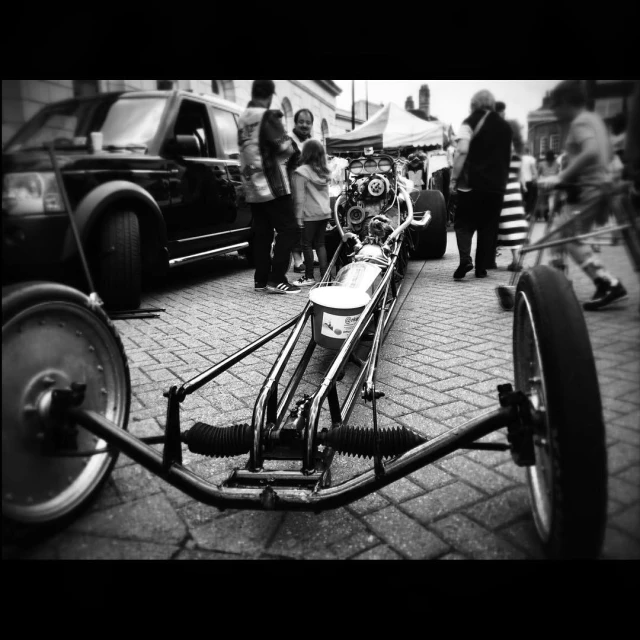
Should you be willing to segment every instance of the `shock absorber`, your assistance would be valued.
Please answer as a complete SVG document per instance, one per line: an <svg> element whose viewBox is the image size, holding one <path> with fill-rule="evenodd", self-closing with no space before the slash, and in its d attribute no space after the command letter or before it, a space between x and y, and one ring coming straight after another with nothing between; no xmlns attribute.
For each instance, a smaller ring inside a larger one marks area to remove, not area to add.
<svg viewBox="0 0 640 640"><path fill-rule="evenodd" d="M238 424L227 427L218 427L199 422L190 429L181 434L181 439L188 447L191 452L213 457L227 457L244 454L250 451L253 441L253 430L249 424Z"/></svg>
<svg viewBox="0 0 640 640"><path fill-rule="evenodd" d="M320 443L331 447L336 452L344 455L373 458L375 453L374 430L366 428L347 426L343 426L330 430L324 430L318 435ZM380 454L384 457L391 457L399 455L427 441L423 437L404 427L400 426L386 429L379 429L380 441Z"/></svg>
<svg viewBox="0 0 640 640"><path fill-rule="evenodd" d="M227 427L218 427L199 422L181 435L181 439L188 447L191 452L212 457L229 457L249 453L253 443L253 430L250 424L238 424ZM318 443L332 448L336 453L373 459L375 451L374 433L372 429L348 426L342 426L328 431L324 430L318 434ZM387 458L399 455L426 441L423 437L401 426L379 430L380 438L380 452L383 457ZM286 433L296 433L290 429L284 429L273 433L272 437L281 437Z"/></svg>

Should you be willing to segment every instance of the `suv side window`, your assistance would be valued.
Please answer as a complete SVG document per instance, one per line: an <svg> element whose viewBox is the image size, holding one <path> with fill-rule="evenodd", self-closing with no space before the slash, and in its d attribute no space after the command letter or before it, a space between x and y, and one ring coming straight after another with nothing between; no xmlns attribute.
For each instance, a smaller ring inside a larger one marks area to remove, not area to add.
<svg viewBox="0 0 640 640"><path fill-rule="evenodd" d="M238 138L238 131L237 120L235 116L232 112L227 111L214 107L210 107L219 132L222 146L222 152L232 159L239 159Z"/></svg>
<svg viewBox="0 0 640 640"><path fill-rule="evenodd" d="M203 157L216 158L216 153L213 136L210 123L205 104L185 99L180 106L176 121L174 128L174 135L189 136L193 138L194 142L194 149L198 150L196 157Z"/></svg>

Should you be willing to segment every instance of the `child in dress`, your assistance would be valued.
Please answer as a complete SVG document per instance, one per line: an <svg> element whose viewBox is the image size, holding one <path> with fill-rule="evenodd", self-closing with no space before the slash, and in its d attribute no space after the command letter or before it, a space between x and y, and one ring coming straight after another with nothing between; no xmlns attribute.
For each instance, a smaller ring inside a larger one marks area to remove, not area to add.
<svg viewBox="0 0 640 640"><path fill-rule="evenodd" d="M310 286L315 285L313 251L317 252L321 277L325 274L328 264L325 242L326 225L331 216L329 187L331 183L331 172L328 166L326 154L323 146L318 140L310 139L304 143L299 164L293 175L293 189L295 213L298 224L302 229L302 244L305 266L305 274L296 282L296 286Z"/></svg>

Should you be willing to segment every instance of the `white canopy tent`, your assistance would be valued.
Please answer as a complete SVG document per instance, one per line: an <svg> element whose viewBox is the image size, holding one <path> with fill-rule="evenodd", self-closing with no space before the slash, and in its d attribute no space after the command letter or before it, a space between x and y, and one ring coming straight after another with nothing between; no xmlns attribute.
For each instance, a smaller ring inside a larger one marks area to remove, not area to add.
<svg viewBox="0 0 640 640"><path fill-rule="evenodd" d="M361 125L348 132L327 138L326 147L328 153L334 153L354 151L362 152L365 147L372 147L376 150L391 150L406 147L426 147L438 145L443 145L446 137L446 125L438 121L426 121L410 113L393 103L389 103Z"/></svg>

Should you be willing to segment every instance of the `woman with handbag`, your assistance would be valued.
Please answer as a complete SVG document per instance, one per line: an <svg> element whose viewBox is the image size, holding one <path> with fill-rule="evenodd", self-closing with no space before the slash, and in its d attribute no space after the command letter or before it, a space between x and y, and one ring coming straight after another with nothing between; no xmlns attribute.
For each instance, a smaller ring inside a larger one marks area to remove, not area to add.
<svg viewBox="0 0 640 640"><path fill-rule="evenodd" d="M460 258L460 263L453 276L455 280L461 280L474 266L471 256L471 246L474 233L478 233L475 266L475 274L477 278L487 277L487 269L494 263L496 232L508 178L511 153L512 130L509 124L495 112L495 99L489 91L480 91L471 98L471 115L463 122L459 132L450 185L451 192L457 191L457 205L454 225Z"/></svg>

